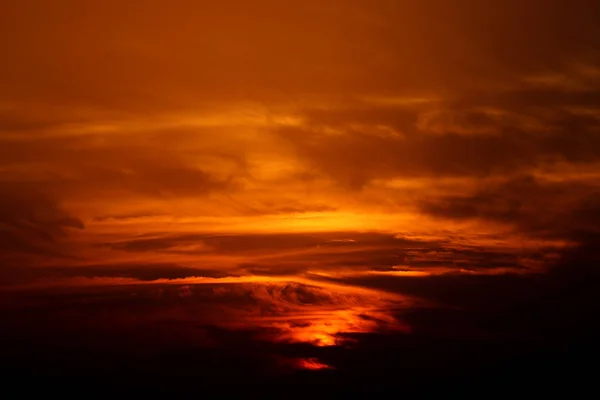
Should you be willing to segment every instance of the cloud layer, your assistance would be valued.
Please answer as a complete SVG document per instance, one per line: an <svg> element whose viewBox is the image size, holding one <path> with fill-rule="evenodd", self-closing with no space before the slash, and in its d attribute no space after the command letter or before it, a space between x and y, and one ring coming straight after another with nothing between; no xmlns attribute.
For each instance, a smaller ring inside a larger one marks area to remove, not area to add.
<svg viewBox="0 0 600 400"><path fill-rule="evenodd" d="M271 368L276 357L282 365L335 371L345 377L385 375L404 353L416 372L426 353L441 359L440 370L469 352L462 340L480 343L493 360L501 340L512 349L550 343L590 343L584 331L595 332L593 321L600 229L600 33L598 1L436 0L312 0L289 4L273 0L239 1L73 1L8 0L0 13L0 88L0 290L7 295L2 311L15 326L14 340L51 320L60 321L47 339L57 348L82 341L80 334L97 330L115 338L121 347L140 336L140 326L153 331L161 344L148 340L149 351L178 342L204 348L200 362L226 368L243 353L254 361L241 370ZM230 350L222 365L211 349ZM364 369L374 358L382 363L372 373ZM20 315L38 309L30 325Z"/></svg>

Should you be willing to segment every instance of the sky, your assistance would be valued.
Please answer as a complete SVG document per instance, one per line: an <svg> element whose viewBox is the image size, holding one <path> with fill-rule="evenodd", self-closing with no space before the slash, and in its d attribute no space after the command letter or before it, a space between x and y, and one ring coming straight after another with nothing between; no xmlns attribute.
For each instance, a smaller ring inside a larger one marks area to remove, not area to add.
<svg viewBox="0 0 600 400"><path fill-rule="evenodd" d="M79 333L79 319L123 333L149 324L166 330L160 321L186 321L187 327L165 337L231 350L240 338L219 345L214 333L254 331L251 342L312 346L310 352L345 348L355 335L386 334L386 340L434 333L449 337L548 336L548 321L524 328L508 310L530 310L532 315L555 313L574 319L560 323L572 331L584 326L590 314L575 312L592 307L600 229L600 3L593 0L484 0L389 0L223 1L5 0L0 7L0 205L0 284L3 312L19 333L34 331L21 316L27 312L53 315L48 329ZM312 370L340 369L338 356L282 356L280 348L268 350L281 366ZM457 322L448 316L456 308L470 311ZM505 322L502 329L482 320L486 314ZM191 333L191 324L203 323L202 332Z"/></svg>

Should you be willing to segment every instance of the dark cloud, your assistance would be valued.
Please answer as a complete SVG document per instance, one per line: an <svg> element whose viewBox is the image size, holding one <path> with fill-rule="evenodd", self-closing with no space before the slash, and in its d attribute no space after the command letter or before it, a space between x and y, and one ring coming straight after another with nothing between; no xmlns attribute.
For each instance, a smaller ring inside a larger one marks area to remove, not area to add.
<svg viewBox="0 0 600 400"><path fill-rule="evenodd" d="M406 178L424 176L457 176L477 178L527 172L537 168L551 166L561 162L584 166L598 162L600 143L598 112L598 91L573 93L556 90L550 93L547 89L525 89L505 93L501 91L468 99L429 104L425 103L409 110L402 106L394 108L383 104L380 109L367 108L368 112L350 109L330 110L309 113L308 126L284 128L278 133L311 167L350 188L360 189L374 179L389 178ZM381 134L374 134L373 129L389 128Z"/></svg>
<svg viewBox="0 0 600 400"><path fill-rule="evenodd" d="M192 347L212 348L232 345L227 337L253 331L253 339L257 341L316 344L326 337L330 337L333 345L335 336L345 331L384 330L395 326L396 320L385 316L386 308L400 306L360 291L337 290L327 287L286 282L266 282L262 283L224 283L181 285L149 284L76 288L70 287L37 291L6 292L5 300L0 305L0 312L13 330L3 332L3 338L13 338L16 331L23 331L22 342L36 341L36 333L27 329L44 322L53 321L44 336L48 344L85 345L85 334L98 341L92 345L109 346L113 343L121 345L144 330L154 333L139 339L139 349L143 352L160 352L178 346L179 340L185 349L193 342ZM362 304L365 297L371 298L371 305ZM29 309L27 318L22 316Z"/></svg>
<svg viewBox="0 0 600 400"><path fill-rule="evenodd" d="M43 191L63 196L69 195L87 198L100 196L112 198L127 193L156 197L163 197L204 195L214 191L227 191L235 186L234 177L216 177L201 166L192 165L187 161L172 156L173 150L166 150L156 142L144 144L126 142L114 137L88 137L40 138L34 142L17 140L6 141L0 150L1 160L0 164L5 168L4 174L13 180L17 177L24 181L22 185L29 185ZM48 171L31 168L32 165L47 169ZM228 158L217 154L212 157L219 159Z"/></svg>
<svg viewBox="0 0 600 400"><path fill-rule="evenodd" d="M180 245L191 244L206 245L205 251L223 254L262 252L275 252L295 250L311 250L321 246L329 248L345 248L349 249L368 246L389 246L399 248L405 248L422 245L421 241L406 239L395 235L371 232L349 232L331 232L306 234L298 233L254 234L178 234L157 235L157 237L134 239L120 242L100 244L111 248L129 251L167 250Z"/></svg>
<svg viewBox="0 0 600 400"><path fill-rule="evenodd" d="M479 187L473 193L433 199L424 199L420 204L422 211L440 217L457 220L468 219L479 219L505 223L514 226L519 230L532 236L557 238L579 242L578 235L582 234L584 242L586 232L595 232L598 218L599 200L599 187L586 182L578 183L570 181L554 182L541 182L530 176L523 176Z"/></svg>
<svg viewBox="0 0 600 400"><path fill-rule="evenodd" d="M34 256L43 256L51 258L70 258L61 243L70 229L84 229L83 222L63 209L58 202L41 193L23 188L19 185L13 185L9 183L0 183L0 190L2 194L0 198L0 235L2 239L0 245L1 257L5 262L13 257Z"/></svg>
<svg viewBox="0 0 600 400"><path fill-rule="evenodd" d="M470 270L474 271L493 268L526 268L526 261L544 262L544 255L537 250L507 248L502 250L494 250L483 246L460 244L451 239L447 240L407 239L399 235L357 232L336 233L228 235L193 234L171 235L149 235L154 237L100 244L113 250L141 253L150 252L160 252L174 254L209 255L244 257L248 260L238 264L236 272L270 276L299 274L314 271L343 271L347 273L351 270L356 272L375 271L396 271L400 268L423 270L433 268ZM189 274L194 273L194 269L189 269ZM165 277L171 276L166 270Z"/></svg>
<svg viewBox="0 0 600 400"><path fill-rule="evenodd" d="M229 274L227 271L217 269L213 270L200 268L186 267L175 264L158 264L145 265L133 264L90 265L64 268L50 267L39 270L37 272L49 278L64 277L87 277L91 278L100 277L107 277L130 278L142 281L151 281L163 279L180 279L192 277L199 277L222 278L230 276L237 276Z"/></svg>
<svg viewBox="0 0 600 400"><path fill-rule="evenodd" d="M503 387L532 387L539 391L547 377L565 382L582 380L581 374L574 378L567 372L574 369L580 374L586 372L577 367L576 357L593 351L591 330L585 341L569 307L547 309L522 303L523 298L533 300L525 293L537 287L536 293L542 293L529 277L504 276L500 278L446 276L427 281L420 278L402 278L404 288L447 300L462 307L416 308L402 313L413 325L413 334L384 331L368 333L346 332L338 334L352 344L320 347L307 343L293 343L265 340L279 329L254 327L232 329L213 324L215 320L226 319L226 314L208 312L221 306L236 308L259 304L267 322L272 315L281 315L282 309L277 305L318 307L338 304L342 296L333 296L307 286L285 285L253 291L251 287L236 286L200 285L190 287L191 296L181 297L181 285L156 285L92 288L45 293L12 293L12 303L2 303L0 310L8 330L2 331L3 343L12 343L5 348L3 370L8 376L30 376L52 366L54 376L76 376L93 374L112 383L101 387L134 388L139 393L151 377L159 382L151 391L198 393L214 387L214 379L234 379L246 383L243 390L260 390L255 384L274 386L303 383L300 388L342 391L357 393L390 390L402 383L404 392L415 390L422 394L433 379L439 390L472 387L474 378L491 386L501 379ZM292 373L277 362L283 358L313 358L334 368L329 371ZM310 320L293 322L291 326L300 329L312 326ZM569 298L557 298L553 305L573 304ZM47 324L42 341L36 333L40 324ZM385 325L384 321L364 315L360 319ZM544 374L542 378L531 377L531 370ZM445 292L439 294L441 279ZM531 340L541 334L543 339ZM27 318L21 312L28 309Z"/></svg>

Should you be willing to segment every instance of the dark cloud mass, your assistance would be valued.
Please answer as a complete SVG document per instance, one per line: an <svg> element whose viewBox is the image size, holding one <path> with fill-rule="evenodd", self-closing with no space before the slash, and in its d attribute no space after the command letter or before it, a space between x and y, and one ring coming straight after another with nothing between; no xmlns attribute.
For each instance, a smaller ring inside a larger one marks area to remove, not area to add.
<svg viewBox="0 0 600 400"><path fill-rule="evenodd" d="M568 182L541 182L530 176L524 176L491 185L479 187L474 193L424 201L421 205L423 211L440 217L452 219L479 219L497 221L511 225L522 231L534 236L543 236L572 240L577 243L586 241L585 235L597 232L597 222L600 189L595 183L587 184Z"/></svg>
<svg viewBox="0 0 600 400"><path fill-rule="evenodd" d="M47 197L42 193L22 188L18 185L2 184L0 188L4 195L0 199L0 233L2 237L0 248L4 261L11 256L29 254L59 258L68 256L61 253L61 247L60 240L66 236L69 229L84 229L83 222L62 209L56 201Z"/></svg>

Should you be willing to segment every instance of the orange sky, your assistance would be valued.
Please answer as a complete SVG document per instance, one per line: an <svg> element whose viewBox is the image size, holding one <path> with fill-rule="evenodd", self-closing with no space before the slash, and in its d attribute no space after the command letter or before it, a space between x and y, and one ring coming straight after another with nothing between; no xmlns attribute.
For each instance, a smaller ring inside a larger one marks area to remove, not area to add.
<svg viewBox="0 0 600 400"><path fill-rule="evenodd" d="M595 1L438 0L178 1L142 1L10 0L3 2L0 14L0 165L0 274L3 286L63 278L130 278L142 280L206 277L287 277L293 279L343 279L358 276L462 272L493 273L539 271L552 263L561 247L578 244L600 221L600 24L600 5Z"/></svg>

